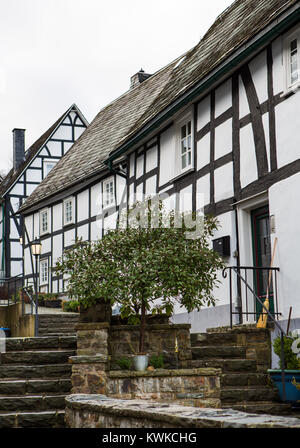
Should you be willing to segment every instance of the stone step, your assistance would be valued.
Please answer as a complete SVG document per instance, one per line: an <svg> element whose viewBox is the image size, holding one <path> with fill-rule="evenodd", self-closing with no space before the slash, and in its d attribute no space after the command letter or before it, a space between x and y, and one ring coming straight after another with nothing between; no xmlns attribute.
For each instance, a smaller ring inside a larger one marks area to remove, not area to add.
<svg viewBox="0 0 300 448"><path fill-rule="evenodd" d="M39 319L42 320L60 320L58 319L65 320L78 320L79 318L79 313L63 312L61 313L54 313L44 314L44 313L39 315Z"/></svg>
<svg viewBox="0 0 300 448"><path fill-rule="evenodd" d="M71 389L71 379L53 379L43 380L37 379L35 380L0 380L0 395L23 395L28 394L51 393L57 393L59 394L70 393Z"/></svg>
<svg viewBox="0 0 300 448"><path fill-rule="evenodd" d="M65 323L58 323L56 322L52 324L42 325L39 326L39 332L47 330L49 330L53 331L54 328L56 330L54 331L61 330L65 331L68 330L75 330L75 326L76 324L69 323L63 324Z"/></svg>
<svg viewBox="0 0 300 448"><path fill-rule="evenodd" d="M192 347L192 353L193 359L216 358L244 358L246 355L246 351L245 347L229 346L224 346L212 346Z"/></svg>
<svg viewBox="0 0 300 448"><path fill-rule="evenodd" d="M76 350L63 350L55 351L32 351L8 352L0 354L0 360L1 364L28 364L32 365L41 364L60 364L67 363L70 356L74 356L76 354Z"/></svg>
<svg viewBox="0 0 300 448"><path fill-rule="evenodd" d="M228 403L253 402L266 401L279 401L278 391L273 388L265 386L253 386L235 387L229 386L231 387L222 387L220 394L221 401L221 405Z"/></svg>
<svg viewBox="0 0 300 448"><path fill-rule="evenodd" d="M39 395L33 396L0 396L0 411L5 411L14 412L32 410L30 411L56 410L65 408L65 395L47 395L43 396Z"/></svg>
<svg viewBox="0 0 300 448"><path fill-rule="evenodd" d="M300 418L300 414L294 414L290 404L286 403L282 403L270 401L259 401L261 402L242 403L236 404L238 403L230 403L222 404L222 409L233 409L233 410L245 412L257 414L266 414L284 416L288 416Z"/></svg>
<svg viewBox="0 0 300 448"><path fill-rule="evenodd" d="M39 328L39 329L38 333L39 337L42 337L56 335L62 334L60 335L68 335L66 334L76 335L76 331L74 327L70 326L58 326L60 327L54 326L50 326L52 327Z"/></svg>
<svg viewBox="0 0 300 448"><path fill-rule="evenodd" d="M256 373L257 366L255 360L241 359L210 359L205 359L193 360L188 363L191 368L201 368L205 367L214 368L221 368L223 371L223 373L230 372L237 372L235 373L244 372L251 372Z"/></svg>
<svg viewBox="0 0 300 448"><path fill-rule="evenodd" d="M268 374L262 373L228 373L221 376L221 386L244 386L265 385L269 385L269 378Z"/></svg>
<svg viewBox="0 0 300 448"><path fill-rule="evenodd" d="M76 333L75 331L69 332L52 332L50 331L45 333L39 336L44 337L55 337L64 336L75 337L76 339Z"/></svg>
<svg viewBox="0 0 300 448"><path fill-rule="evenodd" d="M22 378L25 379L36 378L43 379L56 377L57 378L71 378L71 364L65 364L56 364L36 365L32 366L24 365L0 365L0 379L18 379Z"/></svg>
<svg viewBox="0 0 300 448"><path fill-rule="evenodd" d="M53 336L33 337L21 338L6 338L6 352L13 351L33 350L50 349L76 349L77 345L77 340L76 335L61 335Z"/></svg>
<svg viewBox="0 0 300 448"><path fill-rule="evenodd" d="M58 411L20 412L21 413L4 413L0 414L0 428L24 428L28 427L51 428L64 428L64 421L65 411L60 410Z"/></svg>
<svg viewBox="0 0 300 448"><path fill-rule="evenodd" d="M191 336L191 346L194 347L198 346L219 345L236 345L237 341L237 335L234 333L193 333L189 336Z"/></svg>

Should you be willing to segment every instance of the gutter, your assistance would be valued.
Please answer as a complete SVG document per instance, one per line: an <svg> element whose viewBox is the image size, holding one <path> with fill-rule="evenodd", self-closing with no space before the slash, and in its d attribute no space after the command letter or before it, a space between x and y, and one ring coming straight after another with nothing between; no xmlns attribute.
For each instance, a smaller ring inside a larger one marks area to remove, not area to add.
<svg viewBox="0 0 300 448"><path fill-rule="evenodd" d="M195 86L184 94L172 104L154 118L147 124L133 137L122 145L109 156L104 162L110 168L114 160L119 157L153 131L165 121L170 118L180 109L213 85L228 72L233 69L253 52L280 35L288 27L296 23L300 18L300 7L297 5L287 12L283 18L277 20L275 25L271 24L265 28L269 31L261 31L255 41L251 44L247 44L243 45L244 50L240 50L236 56L232 56L230 60L222 65L219 69L215 69L212 73L202 80L198 82Z"/></svg>
<svg viewBox="0 0 300 448"><path fill-rule="evenodd" d="M1 270L3 273L5 266L5 219L4 218L5 206L3 201L1 205L2 211L2 242L1 261Z"/></svg>

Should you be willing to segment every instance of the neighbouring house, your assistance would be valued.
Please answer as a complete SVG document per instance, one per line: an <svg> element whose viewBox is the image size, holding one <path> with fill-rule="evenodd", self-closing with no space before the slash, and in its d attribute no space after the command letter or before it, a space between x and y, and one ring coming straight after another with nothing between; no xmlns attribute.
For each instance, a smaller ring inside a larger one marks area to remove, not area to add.
<svg viewBox="0 0 300 448"><path fill-rule="evenodd" d="M0 183L0 199L1 203L0 216L0 226L1 278L8 280L23 273L23 249L19 238L23 236L23 229L22 218L18 212L19 208L26 199L46 177L60 159L70 148L79 137L89 124L77 106L73 104L40 138L25 151L25 129L13 129L13 167Z"/></svg>
<svg viewBox="0 0 300 448"><path fill-rule="evenodd" d="M197 45L185 54L151 76L141 71L132 77L130 90L101 110L82 136L20 208L29 237L25 241L24 275L27 282L34 278L29 258L29 243L36 237L40 237L43 245L40 260L40 290L52 292L64 292L68 280L57 276L53 270L58 257L80 237L86 240L100 239L107 228L116 226L120 210L141 197L163 193L168 195L167 203L182 211L204 209L205 213L217 216L221 226L214 236L213 247L222 254L227 266L245 266L240 270L241 280L233 270L224 278L220 275L221 286L215 291L217 306L189 314L177 308L174 322L191 322L193 332L234 322L254 322L261 308L250 288L264 301L270 283L271 311L281 320L287 319L291 305L295 322L300 318L300 304L297 293L300 286L297 249L300 244L298 225L300 214L299 190L300 179L300 4L294 0L237 0L219 16ZM277 244L273 266L277 268L269 279L269 270L276 237Z"/></svg>

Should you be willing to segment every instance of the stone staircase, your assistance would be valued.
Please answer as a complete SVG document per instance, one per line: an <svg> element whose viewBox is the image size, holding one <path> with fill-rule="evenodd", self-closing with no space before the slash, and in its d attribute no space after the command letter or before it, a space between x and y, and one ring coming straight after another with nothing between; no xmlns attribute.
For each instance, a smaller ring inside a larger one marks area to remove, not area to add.
<svg viewBox="0 0 300 448"><path fill-rule="evenodd" d="M271 363L270 332L266 329L258 329L252 325L248 326L224 327L216 329L208 329L206 333L191 334L192 356L191 367L213 367L222 369L221 382L221 407L253 413L264 413L276 415L292 415L290 404L280 403L277 389L271 385L267 371Z"/></svg>
<svg viewBox="0 0 300 448"><path fill-rule="evenodd" d="M55 313L51 314L39 314L39 336L64 335L75 335L75 326L78 321L78 313Z"/></svg>
<svg viewBox="0 0 300 448"><path fill-rule="evenodd" d="M71 366L68 362L68 357L76 354L76 336L47 336L49 337L25 338L8 338L6 342L6 353L1 353L0 360L0 428L19 427L64 427L64 397L69 394L71 389Z"/></svg>
<svg viewBox="0 0 300 448"><path fill-rule="evenodd" d="M39 314L39 337L33 338L6 338L6 353L0 353L0 428L9 428L42 427L47 428L64 427L65 401L65 396L71 393L71 364L67 363L70 356L76 355L77 341L75 330L75 325L78 320L78 314L74 313L57 314Z"/></svg>

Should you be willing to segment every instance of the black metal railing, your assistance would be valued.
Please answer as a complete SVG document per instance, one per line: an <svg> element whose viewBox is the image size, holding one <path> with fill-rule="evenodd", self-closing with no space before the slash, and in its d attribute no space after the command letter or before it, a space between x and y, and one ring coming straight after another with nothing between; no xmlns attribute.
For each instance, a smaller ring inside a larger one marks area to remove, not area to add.
<svg viewBox="0 0 300 448"><path fill-rule="evenodd" d="M278 283L277 274L279 271L279 267L264 267L242 266L228 266L223 272L223 277L225 277L224 272L229 269L229 286L230 308L230 325L232 328L233 322L233 317L238 314L239 318L239 325L249 321L249 318L252 317L252 322L256 321L255 317L259 315L261 311L257 305L261 306L261 302L264 302L267 296L265 292L261 293L257 292L259 283L262 278L268 279L271 272L271 277L269 298L272 303L272 308L270 312L278 319L281 314L278 307ZM237 283L237 294L238 304L235 308L238 310L234 312L233 293L233 285ZM233 277L235 273L236 278Z"/></svg>
<svg viewBox="0 0 300 448"><path fill-rule="evenodd" d="M280 332L281 344L281 354L280 358L281 364L281 373L282 383L283 401L286 401L285 378L285 365L284 342L284 337L288 337L287 333L286 333L278 322L278 316L282 314L278 312L278 301L277 278L278 267L262 267L240 266L230 266L223 269L223 278L227 278L227 269L229 272L229 284L230 306L230 326L233 327L233 315L239 314L240 320L239 324L243 324L243 316L256 315L257 317L257 302L261 307L261 313L266 313L268 317L274 324ZM256 274L263 270L267 270L268 275L271 271L273 275L272 289L274 308L274 312L272 312L265 306L264 301L265 295L259 296L254 289L257 284L255 281L255 274ZM241 296L239 297L240 307L239 311L233 311L233 273L236 274L238 282L237 290L240 292ZM252 305L254 308L254 312L248 310L249 300L249 294L252 294ZM249 271L252 271L252 280L253 287L249 284ZM245 295L242 294L242 286L244 286ZM247 308L245 312L243 308L243 302ZM244 278L241 273L244 269Z"/></svg>
<svg viewBox="0 0 300 448"><path fill-rule="evenodd" d="M7 302L7 306L11 303L17 303L20 299L19 293L23 286L23 275L21 274L16 276L7 278L5 277L1 277L0 280L0 298L1 302Z"/></svg>

